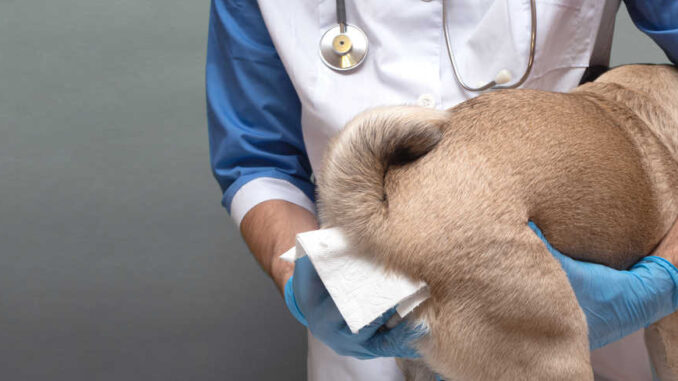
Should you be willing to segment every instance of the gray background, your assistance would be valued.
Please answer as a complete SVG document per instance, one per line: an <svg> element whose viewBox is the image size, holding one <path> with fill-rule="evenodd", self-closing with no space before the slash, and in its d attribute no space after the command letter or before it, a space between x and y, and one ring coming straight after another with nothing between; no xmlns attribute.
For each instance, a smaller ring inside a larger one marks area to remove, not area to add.
<svg viewBox="0 0 678 381"><path fill-rule="evenodd" d="M220 191L209 170L203 87L203 73L209 1L149 0L0 0L0 380L301 380L305 374L305 331L289 315L270 281L261 273L220 204ZM623 8L619 15L612 63L667 61L662 52L645 36L636 31Z"/></svg>

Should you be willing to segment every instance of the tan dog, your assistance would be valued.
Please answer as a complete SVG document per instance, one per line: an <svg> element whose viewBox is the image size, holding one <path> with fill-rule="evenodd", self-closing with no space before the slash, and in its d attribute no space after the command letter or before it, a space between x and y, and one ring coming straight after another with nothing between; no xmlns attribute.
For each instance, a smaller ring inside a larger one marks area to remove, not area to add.
<svg viewBox="0 0 678 381"><path fill-rule="evenodd" d="M318 178L319 213L324 226L341 226L353 244L388 268L428 282L432 296L410 318L427 324L431 332L416 344L427 366L448 380L592 380L586 321L563 270L541 241L527 226L528 219L535 222L555 248L577 259L599 262L621 270L651 252L678 216L678 71L672 66L635 66L620 67L568 94L528 90L508 90L485 94L445 111L411 107L393 107L371 110L356 117L332 142ZM678 379L678 318L672 315L650 329L647 335L654 363L663 379ZM431 373L412 361L406 372L411 379L431 379Z"/></svg>

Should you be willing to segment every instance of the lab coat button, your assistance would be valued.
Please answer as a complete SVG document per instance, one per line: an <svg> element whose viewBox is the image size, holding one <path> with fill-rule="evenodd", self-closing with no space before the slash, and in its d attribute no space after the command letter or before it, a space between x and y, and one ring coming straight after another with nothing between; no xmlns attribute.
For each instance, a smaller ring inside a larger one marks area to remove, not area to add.
<svg viewBox="0 0 678 381"><path fill-rule="evenodd" d="M431 108L435 107L435 99L433 95L431 94L423 94L418 98L417 103L417 105L423 107Z"/></svg>

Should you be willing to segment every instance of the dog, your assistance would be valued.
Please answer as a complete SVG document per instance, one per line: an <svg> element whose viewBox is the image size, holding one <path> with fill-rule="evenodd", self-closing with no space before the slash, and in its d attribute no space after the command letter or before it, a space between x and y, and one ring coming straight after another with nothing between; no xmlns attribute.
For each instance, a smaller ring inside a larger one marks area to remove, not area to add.
<svg viewBox="0 0 678 381"><path fill-rule="evenodd" d="M632 65L616 68L566 94L523 89L488 92L448 110L403 106L377 108L357 115L329 144L317 181L318 211L323 227L340 227L359 252L388 269L427 282L432 296L407 317L410 323L427 325L430 332L415 343L423 359L400 362L409 380L433 380L433 371L446 380L593 380L585 317L562 268L526 223L533 221L555 248L573 258L625 269L653 251L678 217L678 69L668 65ZM663 380L678 379L678 317L672 314L645 331L654 367Z"/></svg>

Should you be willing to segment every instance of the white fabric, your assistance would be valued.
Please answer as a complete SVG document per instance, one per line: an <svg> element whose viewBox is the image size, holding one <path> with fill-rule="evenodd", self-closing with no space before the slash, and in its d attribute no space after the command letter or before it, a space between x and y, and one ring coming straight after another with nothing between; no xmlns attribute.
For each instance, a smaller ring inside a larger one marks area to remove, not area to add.
<svg viewBox="0 0 678 381"><path fill-rule="evenodd" d="M415 104L422 95L437 108L449 108L478 94L464 91L455 81L442 34L442 1L438 0L428 2L408 0L346 0L347 21L363 29L369 39L369 51L363 65L351 72L336 72L326 67L319 58L318 42L325 30L336 23L335 1L300 0L296 1L259 0L259 5L269 32L302 103L302 130L307 151L314 173L320 170L322 156L331 137L359 112L378 105ZM529 54L530 21L529 0L447 0L452 45L464 79L471 84L492 80L501 69L509 69L514 80L522 74ZM534 68L524 87L555 91L567 91L576 87L589 62L598 33L611 33L611 28L600 26L613 24L614 12L604 14L605 0L537 0L537 44ZM337 361L337 356L309 345L309 380L368 380L383 379L366 370L364 363L349 360ZM613 363L617 370L641 368L635 361L647 361L644 349L636 344L634 360ZM602 38L599 48L609 50L611 40Z"/></svg>
<svg viewBox="0 0 678 381"><path fill-rule="evenodd" d="M284 200L303 207L311 212L315 214L315 205L301 190L288 181L275 178L265 177L260 177L248 182L239 189L235 194L231 203L231 216L239 228L242 220L248 211L259 203L269 200Z"/></svg>
<svg viewBox="0 0 678 381"><path fill-rule="evenodd" d="M346 0L347 20L364 30L370 41L368 54L363 65L351 72L336 72L325 66L318 56L318 41L323 32L335 23L335 1L309 1L282 2L275 0L260 0L259 4L275 45L302 101L302 128L307 150L314 172L318 173L322 156L329 139L358 112L378 105L399 104L415 104L421 95L430 93L437 108L447 108L478 94L464 91L455 81L447 55L442 32L442 1L420 2L409 0L371 1ZM449 24L453 49L463 77L469 83L492 80L501 69L508 69L516 79L523 73L529 53L530 23L529 0L448 0ZM537 45L534 69L524 87L566 91L576 86L589 61L601 20L604 0L537 0ZM573 75L561 75L571 70ZM550 74L558 70L561 76Z"/></svg>
<svg viewBox="0 0 678 381"><path fill-rule="evenodd" d="M296 246L280 257L293 263L297 259L308 256L320 278L349 328L354 333L375 320L394 305L400 317L404 317L430 296L425 282L415 282L403 275L386 272L383 268L370 261L364 256L356 256L355 251L349 246L343 233L339 228L330 228L301 233L296 236Z"/></svg>

